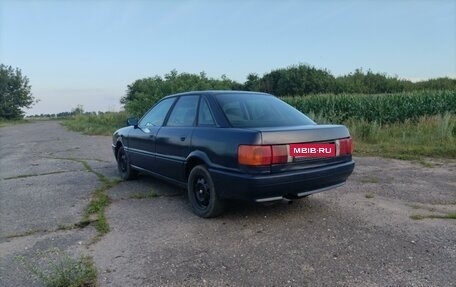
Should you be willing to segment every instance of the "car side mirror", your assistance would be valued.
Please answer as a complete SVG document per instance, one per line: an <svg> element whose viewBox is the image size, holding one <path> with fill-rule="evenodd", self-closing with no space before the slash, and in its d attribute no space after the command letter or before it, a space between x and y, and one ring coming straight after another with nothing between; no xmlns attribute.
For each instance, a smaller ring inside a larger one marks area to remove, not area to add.
<svg viewBox="0 0 456 287"><path fill-rule="evenodd" d="M134 117L130 118L128 118L127 121L127 125L130 126L134 126L134 128L137 128L138 126L138 118Z"/></svg>

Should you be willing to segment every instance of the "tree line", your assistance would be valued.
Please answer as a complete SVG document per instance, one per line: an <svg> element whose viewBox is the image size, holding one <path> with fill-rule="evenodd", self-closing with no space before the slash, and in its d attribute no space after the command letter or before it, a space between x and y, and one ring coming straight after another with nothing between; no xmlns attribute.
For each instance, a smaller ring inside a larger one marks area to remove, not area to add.
<svg viewBox="0 0 456 287"><path fill-rule="evenodd" d="M22 73L20 69L0 64L0 119L19 119L23 117L24 113L22 108L30 108L35 103L35 99L32 95L31 90L31 86L27 77L22 75Z"/></svg>
<svg viewBox="0 0 456 287"><path fill-rule="evenodd" d="M277 69L260 76L254 73L249 74L245 82L241 83L231 80L224 75L220 79L210 78L203 72L199 74L179 73L174 69L163 77L157 76L137 80L128 86L126 95L120 99L129 113L140 116L152 105L164 96L185 91L214 89L223 90L240 90L266 92L280 97L289 96L304 96L314 94L379 94L431 90L456 90L456 79L444 78L432 79L424 81L413 82L384 74L358 69L351 73L337 77L333 75L326 69L319 69L309 65L300 64L285 68Z"/></svg>
<svg viewBox="0 0 456 287"><path fill-rule="evenodd" d="M133 115L141 115L158 100L167 95L175 93L196 90L241 90L267 92L281 97L288 96L304 96L312 94L377 94L427 90L456 90L456 80L447 77L415 82L384 74L358 69L351 73L337 77L333 75L327 69L321 69L308 65L301 64L273 70L261 76L254 73L249 74L245 82L240 83L230 79L224 74L219 78L210 78L203 72L198 74L186 73L178 73L175 69L161 77L157 75L152 77L139 79L128 85L126 95L119 100L125 105L126 111ZM23 75L20 69L0 64L0 119L15 119L22 118L24 114L23 108L30 108L36 101L31 92L31 86L27 77Z"/></svg>

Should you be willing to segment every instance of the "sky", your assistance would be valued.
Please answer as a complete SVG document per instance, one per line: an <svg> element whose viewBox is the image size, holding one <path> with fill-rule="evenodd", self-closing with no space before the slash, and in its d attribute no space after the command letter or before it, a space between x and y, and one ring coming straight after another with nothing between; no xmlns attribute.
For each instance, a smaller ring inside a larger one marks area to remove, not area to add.
<svg viewBox="0 0 456 287"><path fill-rule="evenodd" d="M18 68L29 78L33 95L40 101L31 109L26 111L28 115L69 111L81 104L85 111L116 111L121 109L120 98L125 95L128 85L139 79L157 75L162 76L175 68L178 72L199 73L203 71L210 77L219 78L224 74L229 78L243 83L249 73L256 73L260 76L272 70L302 63L326 69L336 76L350 73L359 68L415 81L440 77L456 78L456 0L444 0L328 1L256 1L226 0L154 1L138 0L128 1L50 0L46 1L0 0L0 63Z"/></svg>

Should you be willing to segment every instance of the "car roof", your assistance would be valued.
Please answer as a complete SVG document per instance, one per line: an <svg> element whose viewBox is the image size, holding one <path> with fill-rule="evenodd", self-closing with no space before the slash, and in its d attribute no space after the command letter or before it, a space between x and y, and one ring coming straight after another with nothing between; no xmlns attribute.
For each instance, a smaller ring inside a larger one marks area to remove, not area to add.
<svg viewBox="0 0 456 287"><path fill-rule="evenodd" d="M261 92L246 91L234 90L204 90L200 91L193 91L185 92L169 95L163 98L187 95L196 95L194 94L202 95L206 95L225 94L246 94L246 95L250 94L254 94L258 95L259 94L271 96L272 95L267 93Z"/></svg>

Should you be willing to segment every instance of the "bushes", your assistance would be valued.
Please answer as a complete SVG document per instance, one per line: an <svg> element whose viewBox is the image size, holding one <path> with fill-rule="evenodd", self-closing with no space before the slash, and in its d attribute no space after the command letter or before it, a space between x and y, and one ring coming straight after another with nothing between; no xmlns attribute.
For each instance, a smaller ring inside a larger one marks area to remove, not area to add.
<svg viewBox="0 0 456 287"><path fill-rule="evenodd" d="M156 102L165 96L181 92L200 90L206 90L210 89L223 90L241 89L242 85L230 80L225 76L223 76L219 79L207 78L205 73L203 72L199 74L179 73L174 70L167 74L163 77L157 76L137 80L128 87L126 96L121 99L121 103L125 105L125 110L131 114L140 117Z"/></svg>
<svg viewBox="0 0 456 287"><path fill-rule="evenodd" d="M137 80L128 86L126 95L120 100L129 113L139 117L145 112L156 102L165 96L181 92L200 90L242 90L267 92L280 97L297 95L305 97L306 106L308 101L320 106L334 103L339 110L346 111L349 116L352 110L361 108L366 109L378 109L377 113L383 111L382 107L377 106L378 102L390 105L402 101L404 92L412 92L419 95L424 94L426 89L434 91L441 90L456 91L456 79L445 78L433 79L416 83L379 73L358 69L353 73L336 77L331 74L328 70L316 68L308 65L301 64L274 70L261 76L253 73L249 74L243 84L233 81L224 76L219 79L208 78L203 71L199 74L179 73L174 70L163 76L155 76ZM359 106L351 106L352 102L351 96L345 95L354 93L371 95L383 93L394 94L388 98L389 102L384 99L372 101L366 98L369 102L366 107L366 102L358 102ZM325 93L338 95L337 103L327 98L315 99L308 95ZM441 92L432 92L439 98ZM391 115L394 121L397 115ZM455 96L454 92L448 96ZM430 98L419 97L425 100ZM408 116L404 115L404 119Z"/></svg>
<svg viewBox="0 0 456 287"><path fill-rule="evenodd" d="M112 135L115 130L122 127L126 126L127 113L123 112L107 112L99 115L93 114L82 114L76 115L72 117L67 118L62 124L67 127L71 130L81 132L85 134L92 135Z"/></svg>

